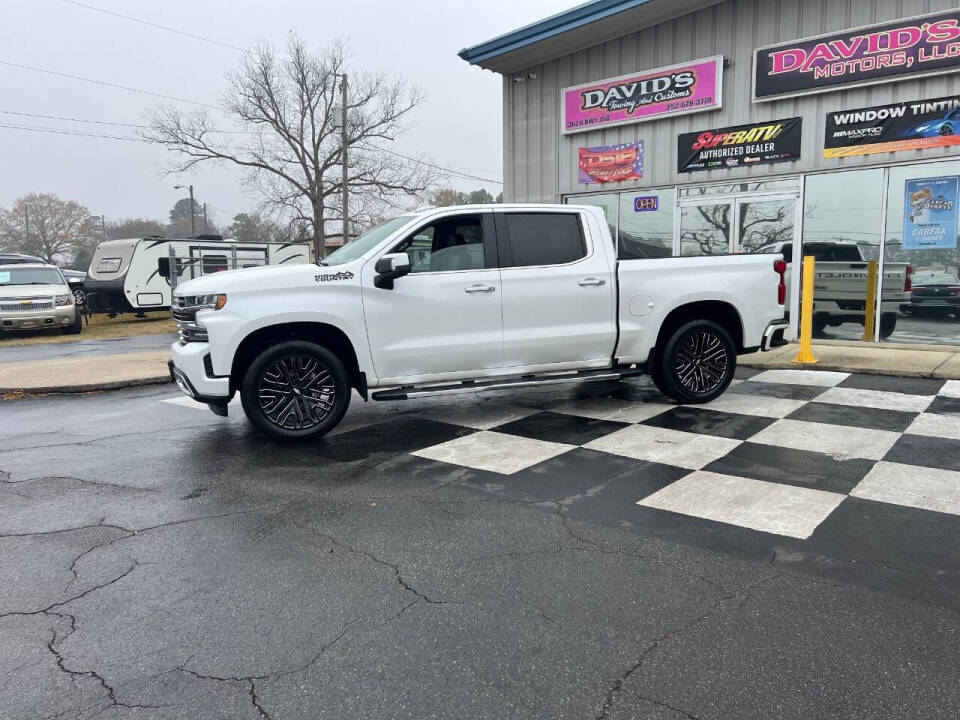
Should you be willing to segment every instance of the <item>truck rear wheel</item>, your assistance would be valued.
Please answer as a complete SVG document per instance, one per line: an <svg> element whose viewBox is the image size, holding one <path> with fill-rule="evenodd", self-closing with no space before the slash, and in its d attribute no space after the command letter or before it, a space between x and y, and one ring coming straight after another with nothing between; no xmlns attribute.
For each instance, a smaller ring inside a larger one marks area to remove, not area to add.
<svg viewBox="0 0 960 720"><path fill-rule="evenodd" d="M880 339L885 339L889 338L896 328L897 318L896 313L886 313L881 316L879 334Z"/></svg>
<svg viewBox="0 0 960 720"><path fill-rule="evenodd" d="M719 324L705 320L696 320L687 323L676 329L665 345L660 361L657 365L657 386L668 396L680 403L706 403L721 395L731 383L736 366L736 350L729 333Z"/></svg>
<svg viewBox="0 0 960 720"><path fill-rule="evenodd" d="M246 415L253 425L266 434L279 439L303 439L320 437L332 429L339 423L349 406L351 389L347 372L338 357L325 347L308 341L285 341L269 347L254 360L244 375L241 387L241 400Z"/></svg>

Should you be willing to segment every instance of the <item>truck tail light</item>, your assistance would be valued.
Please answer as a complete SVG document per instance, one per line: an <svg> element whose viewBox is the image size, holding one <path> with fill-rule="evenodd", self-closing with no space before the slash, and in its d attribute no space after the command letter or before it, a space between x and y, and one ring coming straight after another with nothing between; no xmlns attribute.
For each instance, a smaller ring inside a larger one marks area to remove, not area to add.
<svg viewBox="0 0 960 720"><path fill-rule="evenodd" d="M904 292L912 292L912 274L913 270L912 266L908 265L906 269L905 278Z"/></svg>
<svg viewBox="0 0 960 720"><path fill-rule="evenodd" d="M776 259L773 264L774 271L779 274L779 281L777 291L778 304L783 305L785 304L786 296L785 274L787 269L787 263L782 259Z"/></svg>
<svg viewBox="0 0 960 720"><path fill-rule="evenodd" d="M948 288L948 293L952 295L960 295L960 287L954 286L952 286Z"/></svg>

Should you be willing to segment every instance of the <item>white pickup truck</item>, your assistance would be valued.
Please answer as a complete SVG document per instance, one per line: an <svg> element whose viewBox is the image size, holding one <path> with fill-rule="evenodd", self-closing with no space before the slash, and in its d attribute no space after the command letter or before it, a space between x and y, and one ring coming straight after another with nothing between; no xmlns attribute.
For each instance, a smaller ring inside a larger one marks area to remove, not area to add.
<svg viewBox="0 0 960 720"><path fill-rule="evenodd" d="M786 264L777 254L620 260L600 208L568 205L489 205L426 209L394 218L344 246L318 265L275 266L223 272L186 282L176 288L172 312L179 325L180 340L173 344L169 371L183 392L224 416L233 394L239 393L246 416L260 431L284 439L318 437L336 426L346 412L353 389L364 399L397 400L439 393L572 381L616 379L647 372L663 393L682 403L707 402L725 391L733 376L738 354L783 345Z"/></svg>

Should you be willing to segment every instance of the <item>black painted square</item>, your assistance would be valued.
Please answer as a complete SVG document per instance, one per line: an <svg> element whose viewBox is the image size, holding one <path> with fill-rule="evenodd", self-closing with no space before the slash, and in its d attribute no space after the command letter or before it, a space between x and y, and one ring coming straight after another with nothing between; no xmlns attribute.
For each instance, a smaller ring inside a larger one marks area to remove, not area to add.
<svg viewBox="0 0 960 720"><path fill-rule="evenodd" d="M362 461L376 456L383 457L401 453L408 453L476 432L472 429L418 417L409 416L355 429L318 442L313 446L303 445L303 449L322 457L343 462Z"/></svg>
<svg viewBox="0 0 960 720"><path fill-rule="evenodd" d="M824 387L807 385L770 383L759 381L748 380L732 386L727 391L742 394L747 394L786 399L803 400L812 400L830 388Z"/></svg>
<svg viewBox="0 0 960 720"><path fill-rule="evenodd" d="M646 425L693 433L706 434L734 439L747 440L775 421L775 419L756 416L737 414L687 406L679 406L640 423Z"/></svg>
<svg viewBox="0 0 960 720"><path fill-rule="evenodd" d="M960 417L960 398L956 398L944 396L937 396L925 412L956 416Z"/></svg>
<svg viewBox="0 0 960 720"><path fill-rule="evenodd" d="M575 495L582 495L590 489L610 479L635 470L646 463L633 459L582 448L577 448L508 476L500 476L498 493L524 500L539 501L560 501Z"/></svg>
<svg viewBox="0 0 960 720"><path fill-rule="evenodd" d="M762 368L755 368L742 366L738 366L735 371L734 378L741 380L746 380L764 371Z"/></svg>
<svg viewBox="0 0 960 720"><path fill-rule="evenodd" d="M735 448L725 456L707 465L704 470L718 473L846 494L858 484L874 465L874 461L861 459L838 460L826 454L746 442Z"/></svg>
<svg viewBox="0 0 960 720"><path fill-rule="evenodd" d="M941 379L857 374L853 374L840 383L839 387L855 388L929 396L936 395L946 381Z"/></svg>
<svg viewBox="0 0 960 720"><path fill-rule="evenodd" d="M891 462L960 471L960 440L938 437L904 434L900 438L888 452L883 459Z"/></svg>
<svg viewBox="0 0 960 720"><path fill-rule="evenodd" d="M911 424L918 414L914 412L841 405L832 403L820 403L815 401L808 403L786 417L787 419L899 432L903 432Z"/></svg>
<svg viewBox="0 0 960 720"><path fill-rule="evenodd" d="M512 434L539 440L576 445L582 445L628 426L629 424L550 412L542 412L493 428L494 431Z"/></svg>

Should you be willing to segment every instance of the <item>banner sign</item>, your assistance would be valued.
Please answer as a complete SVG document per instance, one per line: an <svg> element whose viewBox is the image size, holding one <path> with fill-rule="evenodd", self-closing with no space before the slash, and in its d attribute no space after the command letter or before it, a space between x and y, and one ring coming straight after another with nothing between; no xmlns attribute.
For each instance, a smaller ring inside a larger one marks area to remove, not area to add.
<svg viewBox="0 0 960 720"><path fill-rule="evenodd" d="M800 157L802 119L797 117L784 120L742 125L683 134L678 136L678 172L687 172L793 160Z"/></svg>
<svg viewBox="0 0 960 720"><path fill-rule="evenodd" d="M722 86L723 56L716 56L687 63L602 80L563 89L561 93L561 133L566 134L646 121L667 115L676 115L719 108L722 104Z"/></svg>
<svg viewBox="0 0 960 720"><path fill-rule="evenodd" d="M641 140L633 143L585 148L579 148L579 169L578 176L579 182L584 184L618 182L643 178L643 158L644 144Z"/></svg>
<svg viewBox="0 0 960 720"><path fill-rule="evenodd" d="M634 212L642 212L657 211L659 208L659 196L655 195L649 196L638 196L634 197Z"/></svg>
<svg viewBox="0 0 960 720"><path fill-rule="evenodd" d="M760 48L754 51L754 101L772 100L792 95L830 91L853 85L859 86L905 79L910 76L921 75L928 76L960 70L960 8L947 11L858 28Z"/></svg>
<svg viewBox="0 0 960 720"><path fill-rule="evenodd" d="M960 95L921 101L910 101L847 111L832 112L827 114L825 127L824 158L835 158L905 150L914 150L960 144Z"/></svg>
<svg viewBox="0 0 960 720"><path fill-rule="evenodd" d="M906 180L905 187L903 242L903 250L936 249L955 249L957 245L958 217L958 188L960 181L957 176Z"/></svg>

